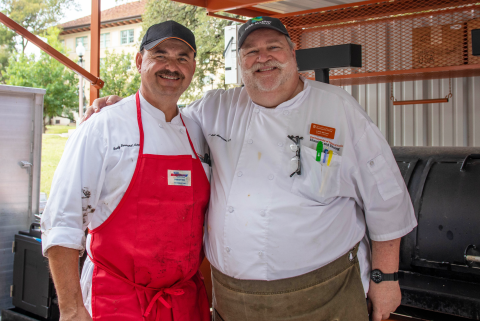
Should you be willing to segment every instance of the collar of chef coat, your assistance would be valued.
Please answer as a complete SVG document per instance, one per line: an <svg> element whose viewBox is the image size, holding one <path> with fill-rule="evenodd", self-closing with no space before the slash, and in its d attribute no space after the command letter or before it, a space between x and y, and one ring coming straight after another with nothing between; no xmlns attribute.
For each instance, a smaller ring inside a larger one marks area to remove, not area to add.
<svg viewBox="0 0 480 321"><path fill-rule="evenodd" d="M165 115L164 112L150 104L143 96L140 91L139 93L141 106L142 111L144 111L151 115L153 118L164 123L166 123ZM170 123L175 125L179 125L183 126L180 117L180 113L177 106L177 115L172 119Z"/></svg>
<svg viewBox="0 0 480 321"><path fill-rule="evenodd" d="M303 90L294 97L291 99L284 102L280 104L276 107L274 108L261 106L252 101L252 102L254 106L264 110L273 110L284 109L295 108L301 105L301 103L305 100L309 93L311 88L306 78L302 76L299 75L299 77L304 83L304 85Z"/></svg>

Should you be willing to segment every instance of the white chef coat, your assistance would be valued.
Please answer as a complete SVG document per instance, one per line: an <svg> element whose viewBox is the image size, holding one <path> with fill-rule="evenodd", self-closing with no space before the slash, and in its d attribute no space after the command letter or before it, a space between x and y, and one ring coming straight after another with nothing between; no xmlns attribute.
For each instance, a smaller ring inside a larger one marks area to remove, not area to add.
<svg viewBox="0 0 480 321"><path fill-rule="evenodd" d="M135 169L138 157L140 136L138 126L135 95L133 95L112 106L107 107L77 128L66 144L64 153L54 175L51 192L41 220L43 255L52 246L56 245L79 250L83 253L85 247L89 250L90 236L88 237L86 246L84 232L86 228L94 229L102 224L118 205L129 185ZM166 122L164 113L150 104L140 95L144 136L144 154L165 155L191 155L195 157L188 140L186 132L179 115L173 118L170 122ZM204 155L208 149L200 128L196 123L187 117L182 116L198 155ZM91 314L91 282L93 271L93 263L87 258L82 272L81 285L85 305ZM209 165L202 163L209 179L210 171Z"/></svg>
<svg viewBox="0 0 480 321"><path fill-rule="evenodd" d="M303 92L274 108L266 108L253 103L244 88L210 91L201 99L185 109L184 113L200 124L209 145L212 159L212 184L205 239L206 256L213 266L223 273L237 279L272 280L293 277L318 269L345 254L362 240L358 253L364 290L368 292L370 268L370 249L365 235L366 221L372 241L385 241L402 237L413 229L417 224L408 192L389 146L380 132L354 98L341 88L301 78L305 82ZM291 160L295 155L290 146L293 142L286 135L304 136L301 142L301 175L289 176L292 172ZM330 164L316 161L316 146L320 139L326 148L333 151ZM320 136L310 134L313 125L320 125Z"/></svg>

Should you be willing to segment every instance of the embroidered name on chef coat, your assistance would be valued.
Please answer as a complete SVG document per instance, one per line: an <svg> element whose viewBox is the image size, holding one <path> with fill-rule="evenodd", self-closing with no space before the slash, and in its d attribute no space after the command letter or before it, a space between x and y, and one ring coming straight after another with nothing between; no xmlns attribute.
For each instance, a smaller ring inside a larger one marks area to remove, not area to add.
<svg viewBox="0 0 480 321"><path fill-rule="evenodd" d="M191 171L172 170L168 170L168 185L185 186L191 186Z"/></svg>
<svg viewBox="0 0 480 321"><path fill-rule="evenodd" d="M313 135L323 137L330 139L334 139L336 129L334 128L329 127L312 123L311 125L310 134Z"/></svg>

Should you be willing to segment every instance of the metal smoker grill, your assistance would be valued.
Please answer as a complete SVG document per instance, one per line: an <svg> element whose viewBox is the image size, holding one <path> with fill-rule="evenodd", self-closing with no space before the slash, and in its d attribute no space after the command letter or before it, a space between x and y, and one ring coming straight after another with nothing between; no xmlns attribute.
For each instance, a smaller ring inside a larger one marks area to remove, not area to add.
<svg viewBox="0 0 480 321"><path fill-rule="evenodd" d="M480 320L480 172L480 148L446 147L392 147L393 152L410 194L419 226L401 240L400 269L404 274L400 282L402 293L402 305L464 317L475 320Z"/></svg>

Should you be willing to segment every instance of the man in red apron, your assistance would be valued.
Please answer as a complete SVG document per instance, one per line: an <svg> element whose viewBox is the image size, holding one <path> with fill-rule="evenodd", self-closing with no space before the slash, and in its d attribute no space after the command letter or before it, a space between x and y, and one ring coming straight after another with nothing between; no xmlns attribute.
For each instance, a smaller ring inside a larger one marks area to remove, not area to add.
<svg viewBox="0 0 480 321"><path fill-rule="evenodd" d="M202 244L204 216L208 204L210 187L204 166L195 150L196 135L191 137L187 127L191 129L194 123L178 114L177 100L190 83L195 69L195 40L192 32L178 23L169 21L149 27L135 60L142 79L139 92L122 103L111 107L117 111L124 110L125 116L94 118L91 124L81 126L70 140L55 175L50 199L42 219L42 237L44 254L48 256L60 306L61 320L134 321L138 320L165 321L210 321L209 304L202 278L198 270L203 258ZM83 299L78 273L78 257L83 251L82 226L90 229L86 247L89 257L82 278ZM99 142L84 144L94 136ZM118 204L109 212L111 201ZM91 151L92 146L97 146L97 151ZM91 182L85 187L85 181Z"/></svg>

